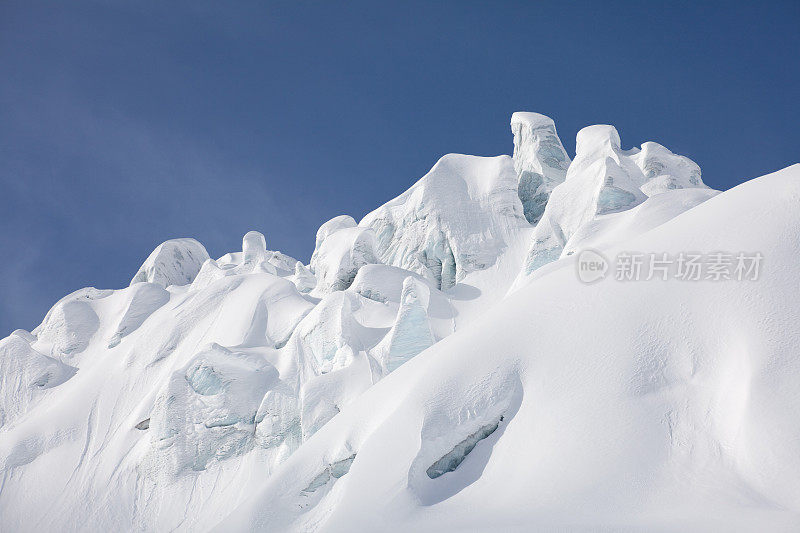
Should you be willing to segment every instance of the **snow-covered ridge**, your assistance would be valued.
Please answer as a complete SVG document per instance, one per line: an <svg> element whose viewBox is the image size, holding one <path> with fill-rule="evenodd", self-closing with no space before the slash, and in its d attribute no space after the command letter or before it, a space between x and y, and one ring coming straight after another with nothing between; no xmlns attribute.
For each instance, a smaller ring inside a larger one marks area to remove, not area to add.
<svg viewBox="0 0 800 533"><path fill-rule="evenodd" d="M461 528L553 529L565 525L737 526L766 516L779 529L800 511L798 403L790 388L800 372L791 356L800 342L798 308L792 297L797 240L776 237L798 234L799 166L721 194L704 186L698 165L652 141L626 150L615 127L595 124L578 132L574 159L565 152L552 119L536 113L513 113L514 157L447 154L406 191L358 221L344 214L320 226L309 265L267 248L270 236L252 230L243 237L242 248L215 259L194 239L172 239L155 248L127 287L116 290L81 289L60 300L33 332L19 330L0 342L0 530L345 530ZM763 251L777 265L760 285L582 284L575 279L573 254L587 248L612 251L623 245L654 251L717 249ZM729 511L730 522L681 522L696 500ZM595 510L570 522L563 508ZM780 429L787 437L762 443L759 432L772 435ZM673 510L662 516L654 500Z"/></svg>

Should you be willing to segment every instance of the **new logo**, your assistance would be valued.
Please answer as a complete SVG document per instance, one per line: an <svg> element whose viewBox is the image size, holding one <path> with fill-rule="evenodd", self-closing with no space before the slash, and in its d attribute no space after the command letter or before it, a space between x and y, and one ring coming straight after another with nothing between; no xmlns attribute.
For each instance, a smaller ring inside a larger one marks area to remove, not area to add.
<svg viewBox="0 0 800 533"><path fill-rule="evenodd" d="M583 250L578 254L576 263L578 278L585 283L593 283L605 278L609 268L609 262L603 255L596 251L592 250Z"/></svg>

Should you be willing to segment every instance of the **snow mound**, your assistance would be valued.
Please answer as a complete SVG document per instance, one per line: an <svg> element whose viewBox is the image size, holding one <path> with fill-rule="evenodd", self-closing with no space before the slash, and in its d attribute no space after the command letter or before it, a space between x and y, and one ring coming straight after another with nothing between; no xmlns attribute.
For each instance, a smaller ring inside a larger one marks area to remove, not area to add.
<svg viewBox="0 0 800 533"><path fill-rule="evenodd" d="M317 280L313 273L304 265L300 261L296 261L294 270L294 274L292 278L293 282L301 293L307 293L313 290L317 284Z"/></svg>
<svg viewBox="0 0 800 533"><path fill-rule="evenodd" d="M255 265L265 260L267 252L266 247L266 241L264 235L256 231L251 231L243 236L242 248L243 262L249 264Z"/></svg>
<svg viewBox="0 0 800 533"><path fill-rule="evenodd" d="M686 157L674 154L670 150L655 142L647 142L641 145L641 151L631 157L641 169L647 181L641 186L641 190L649 196L670 190L677 189L699 187L705 187L701 179L701 172L698 165Z"/></svg>
<svg viewBox="0 0 800 533"><path fill-rule="evenodd" d="M247 274L269 274L291 280L302 291L307 293L310 289L304 286L309 282L302 268L299 279L297 275L297 260L280 252L267 250L265 237L262 233L255 231L250 231L242 238L242 252L236 252L228 253L216 260L206 259L190 286L192 290L203 290L215 281L225 277Z"/></svg>
<svg viewBox="0 0 800 533"><path fill-rule="evenodd" d="M37 339L25 330L17 330L8 337L0 341L0 428L10 423L19 415L26 412L44 394L46 390L57 386L69 379L77 370L59 360L40 353L33 349L31 345Z"/></svg>
<svg viewBox="0 0 800 533"><path fill-rule="evenodd" d="M245 453L253 446L257 412L262 399L269 388L279 383L277 370L261 357L229 350L216 343L194 356L186 366L174 373L156 399L149 425L151 451L144 461L144 469L153 475L160 474L167 468L176 474L186 469L204 470L212 459L221 460Z"/></svg>
<svg viewBox="0 0 800 533"><path fill-rule="evenodd" d="M326 373L346 367L350 364L355 353L365 348L365 344L360 335L361 328L354 315L354 311L360 305L351 293L339 291L326 296L322 300L298 325L293 337L314 367L317 373Z"/></svg>
<svg viewBox="0 0 800 533"><path fill-rule="evenodd" d="M377 237L377 256L384 263L420 274L441 289L450 288L472 271L484 269L492 266L525 222L521 204L517 194L517 179L512 159L507 156L481 157L456 154L450 154L442 157L430 171L406 192L369 214L359 223L360 227L373 229Z"/></svg>
<svg viewBox="0 0 800 533"><path fill-rule="evenodd" d="M100 320L94 308L95 301L108 297L113 291L105 291L92 288L83 288L63 298L48 312L43 322L33 332L42 348L62 356L70 356L84 351L89 345L92 338L100 326Z"/></svg>
<svg viewBox="0 0 800 533"><path fill-rule="evenodd" d="M409 271L401 268L381 264L365 265L358 273L353 283L349 289L366 298L383 303L390 302L400 303L404 282L409 276ZM431 286L426 279L417 274L413 274L410 276Z"/></svg>
<svg viewBox="0 0 800 533"><path fill-rule="evenodd" d="M347 289L352 283L359 269L365 265L378 262L375 251L376 245L374 232L368 228L340 224L330 225L343 217L339 217L323 225L320 229L317 237L319 245L311 259L310 268L318 281L316 291L321 294Z"/></svg>
<svg viewBox="0 0 800 533"><path fill-rule="evenodd" d="M203 263L210 257L202 244L194 239L188 238L181 238L167 241L158 246L147 258L131 281L131 285L141 282L154 283L166 287L173 285L185 285L193 282Z"/></svg>
<svg viewBox="0 0 800 533"><path fill-rule="evenodd" d="M350 215L339 215L321 225L316 234L314 254L316 254L325 239L330 235L341 229L346 229L356 227L357 225L356 221Z"/></svg>

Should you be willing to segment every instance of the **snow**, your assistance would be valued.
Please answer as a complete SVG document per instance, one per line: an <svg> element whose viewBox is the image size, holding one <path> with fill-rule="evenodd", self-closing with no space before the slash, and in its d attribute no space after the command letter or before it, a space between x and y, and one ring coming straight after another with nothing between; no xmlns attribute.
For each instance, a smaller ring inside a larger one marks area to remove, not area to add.
<svg viewBox="0 0 800 533"><path fill-rule="evenodd" d="M168 240L160 245L150 254L131 281L131 285L140 282L156 283L164 287L172 285L185 285L192 282L203 264L209 257L207 252L203 245L194 239L188 238Z"/></svg>
<svg viewBox="0 0 800 533"><path fill-rule="evenodd" d="M417 280L413 276L409 276L403 281L401 301L396 320L390 332L385 338L385 343L381 359L386 373L393 371L409 360L434 344L435 340L428 315L428 307L430 299L430 290L424 282Z"/></svg>
<svg viewBox="0 0 800 533"><path fill-rule="evenodd" d="M86 288L77 291L63 298L48 312L42 324L32 331L38 344L47 346L46 351L62 356L68 356L82 352L88 347L92 338L99 328L100 324L99 318L92 305L94 301L107 297L111 291L102 291L92 288Z"/></svg>
<svg viewBox="0 0 800 533"><path fill-rule="evenodd" d="M242 250L243 262L246 263L255 265L265 260L266 260L266 241L264 235L256 231L249 231L243 238Z"/></svg>
<svg viewBox="0 0 800 533"><path fill-rule="evenodd" d="M471 452L480 441L485 439L497 430L500 422L502 422L502 417L496 422L485 425L459 443L449 452L430 466L426 471L429 478L435 479L449 472L455 471Z"/></svg>
<svg viewBox="0 0 800 533"><path fill-rule="evenodd" d="M794 354L800 335L795 293L798 276L796 242L781 237L800 230L795 204L800 197L800 164L722 194L625 244L641 251L697 249L760 249L776 265L755 282L652 282L581 284L574 276L574 266L566 264L524 287L475 323L422 353L377 384L306 443L244 505L232 510L222 522L226 531L276 527L302 531L310 517L326 516L322 530L526 530L533 529L792 530L798 522L800 401L792 385L800 369ZM311 511L303 507L302 487L307 486L312 464L346 445L357 454L350 470ZM454 470L434 479L417 475L474 434L484 436L501 415L503 428L481 440Z"/></svg>
<svg viewBox="0 0 800 533"><path fill-rule="evenodd" d="M356 222L350 215L340 215L324 223L318 230L316 234L315 245L315 254L317 253L324 240L329 236L339 230L351 228L358 226Z"/></svg>
<svg viewBox="0 0 800 533"><path fill-rule="evenodd" d="M293 283L296 285L298 291L302 293L307 293L313 290L316 286L317 280L313 273L304 265L300 261L296 261L295 265L294 274L292 278Z"/></svg>
<svg viewBox="0 0 800 533"><path fill-rule="evenodd" d="M55 358L44 355L34 350L31 345L36 338L24 330L17 330L8 337L0 341L0 428L12 422L17 416L26 412L43 395L45 390L55 387L72 377L76 369Z"/></svg>
<svg viewBox="0 0 800 533"><path fill-rule="evenodd" d="M17 330L0 343L0 530L309 531L528 531L533 530L792 531L800 521L800 359L800 310L797 303L800 164L720 193L703 185L697 164L651 141L626 151L614 126L596 125L580 130L574 160L565 153L552 120L535 112L513 114L514 158L446 154L420 181L358 222L344 214L320 226L309 265L267 247L264 233L249 231L240 249L213 260L194 239L171 239L154 250L128 287L113 290L82 288L57 302L33 332ZM576 277L576 257L589 248L600 259L620 253L761 252L765 261L756 281L616 281L612 273L587 285Z"/></svg>
<svg viewBox="0 0 800 533"><path fill-rule="evenodd" d="M169 292L159 285L152 283L143 283L134 284L130 289L134 293L128 306L119 322L114 334L109 340L108 347L113 347L120 343L123 337L134 331L156 310L169 301L170 297Z"/></svg>
<svg viewBox="0 0 800 533"><path fill-rule="evenodd" d="M514 135L514 167L519 179L518 191L526 219L532 224L536 224L541 217L553 188L564 181L570 160L557 134L553 120L541 114L528 112L515 112L511 119L511 128Z"/></svg>
<svg viewBox="0 0 800 533"><path fill-rule="evenodd" d="M641 149L622 150L620 136L615 127L608 125L592 125L581 129L576 136L576 156L570 165L564 182L553 189L541 219L536 226L523 271L514 286L519 287L539 268L572 252L587 233L597 240L604 237L602 218L629 211L646 201L649 196L685 188L709 189L701 182L699 167L688 158L674 154L662 146L652 142L644 143ZM644 224L643 229L650 229L651 225Z"/></svg>
<svg viewBox="0 0 800 533"><path fill-rule="evenodd" d="M376 247L375 236L371 229L347 225L342 226L338 225L326 226L338 220L334 219L321 227L317 234L318 246L315 250L310 263L311 270L318 280L316 289L316 293L321 295L334 291L339 291L347 289L353 281L359 268L365 265L378 262L375 251Z"/></svg>
<svg viewBox="0 0 800 533"><path fill-rule="evenodd" d="M470 272L491 266L508 245L525 222L520 201L517 195L517 179L512 160L508 156L480 157L456 154L449 154L442 157L428 173L403 194L364 217L358 226L373 229L377 238L376 255L383 263L408 270L424 277L442 289L451 288Z"/></svg>
<svg viewBox="0 0 800 533"><path fill-rule="evenodd" d="M641 145L641 152L631 157L641 169L648 181L640 189L649 196L674 189L697 187L704 187L701 180L701 172L699 166L688 158L674 154L666 148L654 142L647 142Z"/></svg>
<svg viewBox="0 0 800 533"><path fill-rule="evenodd" d="M267 390L279 382L277 370L260 356L232 351L217 344L213 344L192 358L186 366L172 374L164 389L156 397L148 429L151 435L151 449L143 459L142 467L143 471L171 469L177 474L186 469L194 471L204 470L212 459L219 460L246 453L253 445L257 409Z"/></svg>

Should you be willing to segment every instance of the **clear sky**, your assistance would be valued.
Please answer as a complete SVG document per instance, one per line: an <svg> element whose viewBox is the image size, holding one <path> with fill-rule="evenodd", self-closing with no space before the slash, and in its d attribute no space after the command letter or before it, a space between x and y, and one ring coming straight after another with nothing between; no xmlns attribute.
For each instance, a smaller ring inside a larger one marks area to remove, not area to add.
<svg viewBox="0 0 800 533"><path fill-rule="evenodd" d="M447 152L493 155L512 152L509 116L519 109L551 115L570 154L578 128L595 123L615 124L626 148L652 139L699 162L707 185L723 189L800 161L800 2L418 2L192 2L106 1L47 2L3 0L0 4L0 337L17 328L33 329L56 300L80 287L117 288L125 286L152 249L166 239L190 235L202 241L213 256L240 249L241 236L251 228L264 232L269 247L308 261L317 226L343 212L359 218L407 188Z"/></svg>

